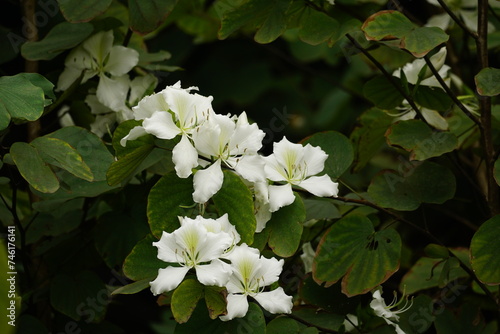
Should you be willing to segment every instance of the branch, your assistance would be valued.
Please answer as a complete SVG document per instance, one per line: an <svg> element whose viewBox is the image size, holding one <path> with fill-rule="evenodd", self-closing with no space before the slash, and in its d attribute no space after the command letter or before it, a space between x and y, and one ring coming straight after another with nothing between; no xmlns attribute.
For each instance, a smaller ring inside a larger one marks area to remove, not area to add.
<svg viewBox="0 0 500 334"><path fill-rule="evenodd" d="M468 117L476 124L478 125L480 129L482 128L482 124L477 119L464 105L456 96L446 84L443 79L430 60L427 54L424 58L424 59L427 65L440 84L447 94L453 101L464 113Z"/></svg>
<svg viewBox="0 0 500 334"><path fill-rule="evenodd" d="M415 103L412 97L399 85L396 82L391 74L387 72L387 70L365 49L349 34L344 35L352 42L354 46L364 54L382 73L388 80L398 91L408 102L412 108L418 115L420 119L430 127L432 128L425 119L422 115L421 111Z"/></svg>
<svg viewBox="0 0 500 334"><path fill-rule="evenodd" d="M463 29L465 33L471 37L476 40L478 39L478 35L474 32L469 29L462 20L457 17L446 4L443 0L437 0L443 9L452 19L454 21Z"/></svg>

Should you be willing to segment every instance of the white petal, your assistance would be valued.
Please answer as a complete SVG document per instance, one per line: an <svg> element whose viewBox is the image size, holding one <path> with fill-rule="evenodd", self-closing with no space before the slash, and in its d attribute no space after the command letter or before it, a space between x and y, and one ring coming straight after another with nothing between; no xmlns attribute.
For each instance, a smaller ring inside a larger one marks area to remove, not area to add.
<svg viewBox="0 0 500 334"><path fill-rule="evenodd" d="M131 106L135 106L138 102L148 91L152 91L156 86L158 82L158 80L155 76L151 74L146 74L148 75L138 76L133 79L130 84L130 91L129 102Z"/></svg>
<svg viewBox="0 0 500 334"><path fill-rule="evenodd" d="M178 246L176 242L176 238L174 234L163 231L162 236L159 241L152 243L152 245L158 248L158 252L157 256L160 260L171 263L175 263L179 262L180 258L178 252Z"/></svg>
<svg viewBox="0 0 500 334"><path fill-rule="evenodd" d="M96 60L99 65L103 65L104 60L108 55L112 47L113 41L114 40L113 31L105 31L107 32L102 31L95 34L86 40L82 44L83 48Z"/></svg>
<svg viewBox="0 0 500 334"><path fill-rule="evenodd" d="M87 95L84 102L88 105L91 110L91 113L96 115L103 114L107 114L111 112L112 112L112 110L104 105L98 100L96 95L90 94L88 95Z"/></svg>
<svg viewBox="0 0 500 334"><path fill-rule="evenodd" d="M289 205L293 203L295 199L292 189L291 185L287 183L288 184L282 185L269 185L269 198L270 212L274 212L278 210L282 207Z"/></svg>
<svg viewBox="0 0 500 334"><path fill-rule="evenodd" d="M96 93L97 98L102 104L113 110L118 111L122 109L125 105L126 98L128 91L128 82L126 77L109 78L105 75L101 75L100 78Z"/></svg>
<svg viewBox="0 0 500 334"><path fill-rule="evenodd" d="M279 164L286 168L287 168L293 165L296 165L302 161L304 156L304 148L302 145L289 142L285 136L280 142L274 143L273 148L273 152Z"/></svg>
<svg viewBox="0 0 500 334"><path fill-rule="evenodd" d="M180 142L175 146L172 152L172 159L174 163L176 172L178 177L183 178L189 177L192 173L192 169L198 166L198 153L196 149L195 149L187 136L183 135Z"/></svg>
<svg viewBox="0 0 500 334"><path fill-rule="evenodd" d="M63 91L69 88L74 81L81 75L82 71L82 70L71 67L65 67L64 71L59 76L56 90L59 91Z"/></svg>
<svg viewBox="0 0 500 334"><path fill-rule="evenodd" d="M282 165L280 164L276 158L275 154L274 154L269 155L271 156L263 157L265 164L264 168L265 174L268 179L272 181L286 181L286 171Z"/></svg>
<svg viewBox="0 0 500 334"><path fill-rule="evenodd" d="M136 120L142 120L148 118L152 116L154 112L159 111L168 111L169 107L167 103L164 98L163 94L159 93L153 94L143 98L138 104L138 105L132 108Z"/></svg>
<svg viewBox="0 0 500 334"><path fill-rule="evenodd" d="M312 271L313 260L315 255L315 252L310 242L309 242L302 244L302 253L300 257L304 265L304 270L306 274Z"/></svg>
<svg viewBox="0 0 500 334"><path fill-rule="evenodd" d="M112 112L114 113L109 114L99 115L96 116L94 121L90 125L90 131L95 134L99 137L102 138L107 132L111 133L111 130L112 126L116 121L116 113Z"/></svg>
<svg viewBox="0 0 500 334"><path fill-rule="evenodd" d="M308 144L304 147L304 162L307 167L307 176L315 175L323 171L325 162L328 156L320 147L315 147Z"/></svg>
<svg viewBox="0 0 500 334"><path fill-rule="evenodd" d="M212 286L217 286L222 287L227 283L232 272L230 265L218 259L216 259L209 264L203 265L199 265L195 267L197 277L199 282L205 285Z"/></svg>
<svg viewBox="0 0 500 334"><path fill-rule="evenodd" d="M246 295L234 294L229 294L227 297L227 314L219 317L222 321L228 321L234 318L239 317L243 317L247 314L249 306Z"/></svg>
<svg viewBox="0 0 500 334"><path fill-rule="evenodd" d="M146 132L152 134L158 138L165 139L171 139L178 135L180 132L174 122L170 113L166 111L156 111L148 118L144 119L143 126Z"/></svg>
<svg viewBox="0 0 500 334"><path fill-rule="evenodd" d="M164 269L159 269L157 278L154 281L150 282L151 290L154 296L156 295L173 290L181 283L190 268L188 267L172 267L170 266Z"/></svg>
<svg viewBox="0 0 500 334"><path fill-rule="evenodd" d="M298 184L297 185L303 188L315 196L324 197L338 196L338 183L332 181L328 175L324 175L319 177L315 176L310 177L303 181Z"/></svg>
<svg viewBox="0 0 500 334"><path fill-rule="evenodd" d="M223 173L221 169L221 163L219 159L209 167L203 170L200 170L195 173L193 182L194 186L193 199L196 203L204 203L208 201L211 197L219 191L222 185L223 181Z"/></svg>
<svg viewBox="0 0 500 334"><path fill-rule="evenodd" d="M437 129L442 130L448 130L448 124L446 120L437 111L425 108L421 108L421 111L424 118L428 123Z"/></svg>
<svg viewBox="0 0 500 334"><path fill-rule="evenodd" d="M259 155L255 154L256 155L245 155L237 160L237 161L234 165L234 170L245 179L251 182L261 182L265 181L265 174L264 170L265 164L263 157Z"/></svg>
<svg viewBox="0 0 500 334"><path fill-rule="evenodd" d="M144 129L142 126L136 126L130 130L129 134L124 137L120 140L120 144L125 147L126 146L126 142L130 140L134 140L144 135L146 135L148 134Z"/></svg>
<svg viewBox="0 0 500 334"><path fill-rule="evenodd" d="M258 272L256 275L263 278L262 283L259 284L262 286L267 286L277 281L278 280L283 268L284 260L282 259L278 260L275 258L266 258L261 255L260 260L262 264Z"/></svg>
<svg viewBox="0 0 500 334"><path fill-rule="evenodd" d="M118 45L116 45L111 48L109 55L108 61L104 66L104 71L114 76L120 76L125 74L129 72L132 68L136 66L139 60L139 55L137 51L133 49Z"/></svg>
<svg viewBox="0 0 500 334"><path fill-rule="evenodd" d="M280 286L278 288L272 291L259 293L256 295L254 297L261 306L268 311L273 314L278 313L291 313L292 308L293 306L292 297L285 294L284 290Z"/></svg>

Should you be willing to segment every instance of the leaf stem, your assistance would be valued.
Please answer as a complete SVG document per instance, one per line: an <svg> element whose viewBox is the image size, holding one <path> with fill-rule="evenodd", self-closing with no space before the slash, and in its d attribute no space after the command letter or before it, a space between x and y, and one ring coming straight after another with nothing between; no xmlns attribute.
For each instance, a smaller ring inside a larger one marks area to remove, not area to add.
<svg viewBox="0 0 500 334"><path fill-rule="evenodd" d="M451 18L454 21L463 29L465 33L471 37L476 40L478 39L478 35L474 32L469 29L461 19L456 16L453 12L446 4L443 0L437 0L443 9Z"/></svg>

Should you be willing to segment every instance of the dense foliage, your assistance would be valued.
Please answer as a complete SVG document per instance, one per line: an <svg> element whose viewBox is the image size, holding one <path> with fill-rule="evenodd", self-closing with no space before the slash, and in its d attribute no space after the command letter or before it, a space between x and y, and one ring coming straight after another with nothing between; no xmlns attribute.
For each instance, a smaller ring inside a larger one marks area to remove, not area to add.
<svg viewBox="0 0 500 334"><path fill-rule="evenodd" d="M6 237L0 250L0 281L1 333L381 333L497 333L500 319L500 60L500 1L489 0L194 0L22 0L3 3L0 30L0 218Z"/></svg>

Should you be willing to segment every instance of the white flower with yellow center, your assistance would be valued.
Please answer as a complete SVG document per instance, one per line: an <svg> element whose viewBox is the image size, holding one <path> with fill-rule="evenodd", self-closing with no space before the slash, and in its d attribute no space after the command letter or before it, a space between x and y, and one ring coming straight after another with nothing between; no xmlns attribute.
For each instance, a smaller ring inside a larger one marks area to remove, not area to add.
<svg viewBox="0 0 500 334"><path fill-rule="evenodd" d="M152 293L156 295L173 290L181 283L185 276L191 268L195 269L197 278L199 282L205 285L209 285L224 286L228 280L231 273L230 266L219 259L224 253L229 248L234 244L234 237L227 233L222 231L215 233L208 231L204 225L200 223L200 219L195 220L191 219L181 218L181 227L171 233L164 232L160 240L152 244L158 248L158 258L163 261L170 263L175 263L181 266L169 266L163 269L159 269L157 278L150 283Z"/></svg>
<svg viewBox="0 0 500 334"><path fill-rule="evenodd" d="M281 287L271 291L264 291L265 287L277 281L282 270L284 261L273 258L269 259L262 257L257 249L248 247L245 243L237 247L226 257L231 261L231 267L233 272L226 286L228 292L227 299L227 314L219 317L222 321L227 321L237 317L244 317L248 310L249 306L247 298L252 297L265 309L272 313L290 313L293 305L291 296L286 295L284 291Z"/></svg>
<svg viewBox="0 0 500 334"><path fill-rule="evenodd" d="M83 74L82 83L95 76L99 76L99 82L97 88L96 95L99 101L107 107L115 111L120 110L124 107L129 87L127 80L122 80L124 76L138 64L139 59L139 55L137 51L133 49L118 45L113 45L114 38L112 30L105 32L99 32L87 39L82 44L71 51L65 61L65 68L59 78L57 88L59 90L65 90L69 88L73 82Z"/></svg>
<svg viewBox="0 0 500 334"><path fill-rule="evenodd" d="M268 179L275 182L287 182L283 185L269 185L269 197L270 211L275 212L280 208L288 205L294 202L295 198L292 189L292 185L298 186L306 190L316 196L323 197L337 196L338 192L338 183L333 182L328 175L313 176L323 171L325 162L328 156L320 147L314 147L309 144L305 146L289 142L285 137L279 142L274 144L274 152L269 156L264 158L266 162L265 168L265 172Z"/></svg>

